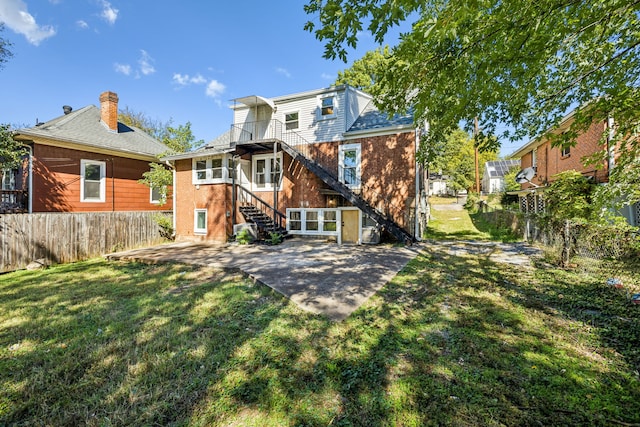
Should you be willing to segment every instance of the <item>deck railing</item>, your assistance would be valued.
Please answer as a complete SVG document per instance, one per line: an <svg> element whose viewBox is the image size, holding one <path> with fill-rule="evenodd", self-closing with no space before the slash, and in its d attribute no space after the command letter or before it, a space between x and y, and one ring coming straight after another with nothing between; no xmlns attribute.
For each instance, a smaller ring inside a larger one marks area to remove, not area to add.
<svg viewBox="0 0 640 427"><path fill-rule="evenodd" d="M22 213L28 211L28 190L0 190L0 213Z"/></svg>

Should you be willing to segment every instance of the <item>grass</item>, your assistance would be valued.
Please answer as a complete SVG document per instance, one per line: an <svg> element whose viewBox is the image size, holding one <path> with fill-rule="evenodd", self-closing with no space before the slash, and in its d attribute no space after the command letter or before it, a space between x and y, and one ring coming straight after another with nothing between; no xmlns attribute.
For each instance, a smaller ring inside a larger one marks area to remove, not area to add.
<svg viewBox="0 0 640 427"><path fill-rule="evenodd" d="M398 425L403 426L628 425L640 424L640 388L638 374L640 355L639 306L630 304L626 292L639 292L638 266L586 263L579 272L556 269L543 263L531 270L520 270L476 257L451 256L426 250L345 322L338 323L304 312L270 289L236 275L212 269L173 264L151 265L94 260L37 271L0 275L0 425L35 425L348 426ZM605 284L611 270L627 285L622 291Z"/></svg>
<svg viewBox="0 0 640 427"><path fill-rule="evenodd" d="M521 237L517 236L507 229L496 227L484 219L481 213L474 213L470 214L466 209L458 210L449 210L437 209L442 206L450 206L456 204L456 197L430 197L429 201L432 207L431 212L431 217L424 238L431 239L468 240L514 242L522 240Z"/></svg>

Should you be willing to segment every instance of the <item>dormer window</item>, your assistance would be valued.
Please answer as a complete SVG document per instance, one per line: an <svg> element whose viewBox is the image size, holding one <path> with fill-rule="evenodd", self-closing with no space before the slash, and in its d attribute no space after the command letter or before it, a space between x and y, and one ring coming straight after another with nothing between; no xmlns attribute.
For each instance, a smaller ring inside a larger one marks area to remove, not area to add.
<svg viewBox="0 0 640 427"><path fill-rule="evenodd" d="M334 99L333 97L330 97L322 99L321 114L322 116L326 116L333 115L334 113Z"/></svg>
<svg viewBox="0 0 640 427"><path fill-rule="evenodd" d="M328 95L324 95L319 98L319 118L320 120L324 119L335 118L337 109L337 98L335 94Z"/></svg>

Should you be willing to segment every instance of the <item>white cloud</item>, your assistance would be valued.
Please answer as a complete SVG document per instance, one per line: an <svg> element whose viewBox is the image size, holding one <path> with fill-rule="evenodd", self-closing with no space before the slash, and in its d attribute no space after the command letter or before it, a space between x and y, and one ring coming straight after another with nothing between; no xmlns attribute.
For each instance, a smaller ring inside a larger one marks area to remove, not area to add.
<svg viewBox="0 0 640 427"><path fill-rule="evenodd" d="M104 0L100 3L103 9L100 15L105 21L112 25L114 24L117 19L119 11L118 9L113 8L109 2Z"/></svg>
<svg viewBox="0 0 640 427"><path fill-rule="evenodd" d="M130 75L132 70L130 65L126 64L122 64L116 63L114 65L115 72L126 75Z"/></svg>
<svg viewBox="0 0 640 427"><path fill-rule="evenodd" d="M56 34L56 31L51 25L41 26L37 24L35 19L28 11L27 5L21 0L2 0L0 3L0 21L6 24L8 28L17 33L25 36L28 42L36 46L43 40Z"/></svg>
<svg viewBox="0 0 640 427"><path fill-rule="evenodd" d="M208 82L202 75L198 74L194 76L190 76L187 74L174 73L173 78L172 78L174 82L181 86L187 86L191 84L204 84Z"/></svg>
<svg viewBox="0 0 640 427"><path fill-rule="evenodd" d="M77 20L76 23L77 27L81 29L88 29L89 27L88 23L86 21L82 20Z"/></svg>
<svg viewBox="0 0 640 427"><path fill-rule="evenodd" d="M322 73L321 76L322 79L329 80L334 80L334 76L326 73Z"/></svg>
<svg viewBox="0 0 640 427"><path fill-rule="evenodd" d="M278 67L274 70L278 73L283 75L287 78L291 78L291 76L290 72L286 69L281 67Z"/></svg>
<svg viewBox="0 0 640 427"><path fill-rule="evenodd" d="M225 85L221 83L216 80L211 80L207 85L206 91L206 95L213 98L217 98L223 93L225 89Z"/></svg>
<svg viewBox="0 0 640 427"><path fill-rule="evenodd" d="M149 75L155 73L155 69L153 65L152 66L153 59L145 50L141 50L141 56L138 62L140 68L140 72L144 75Z"/></svg>

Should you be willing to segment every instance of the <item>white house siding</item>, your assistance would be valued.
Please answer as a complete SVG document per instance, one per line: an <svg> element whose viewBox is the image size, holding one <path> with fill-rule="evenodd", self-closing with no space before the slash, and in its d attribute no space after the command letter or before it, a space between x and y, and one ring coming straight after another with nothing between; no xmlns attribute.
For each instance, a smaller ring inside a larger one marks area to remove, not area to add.
<svg viewBox="0 0 640 427"><path fill-rule="evenodd" d="M297 94L282 97L272 98L277 108L276 112L270 117L284 123L286 114L298 111L299 127L296 132L309 142L322 142L339 141L343 139L343 134L353 123L361 112L367 105L371 98L365 94L352 88L345 89L344 85L336 88L330 88L323 90ZM323 96L335 94L335 104L336 114L335 118L319 119L320 100ZM234 109L234 124L257 120L253 109L238 104ZM264 114L258 114L258 120L265 120Z"/></svg>
<svg viewBox="0 0 640 427"><path fill-rule="evenodd" d="M365 93L348 86L348 88L345 96L346 98L346 116L345 131L349 129L354 123L368 104L372 101L372 97Z"/></svg>

